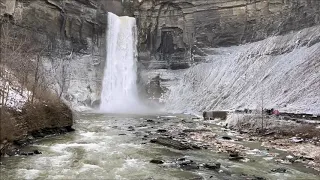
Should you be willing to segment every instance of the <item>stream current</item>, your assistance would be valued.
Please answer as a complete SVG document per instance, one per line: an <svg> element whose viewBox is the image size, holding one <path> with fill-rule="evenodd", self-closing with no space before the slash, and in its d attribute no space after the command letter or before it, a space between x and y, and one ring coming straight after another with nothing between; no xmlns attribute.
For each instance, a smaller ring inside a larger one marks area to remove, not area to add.
<svg viewBox="0 0 320 180"><path fill-rule="evenodd" d="M298 164L294 165L279 164L272 160L268 160L267 156L262 154L258 154L246 155L251 160L247 162L230 161L227 154L219 153L209 149L193 150L178 150L149 142L149 141L160 133L156 131L160 129L177 128L184 126L191 128L195 128L202 125L203 121L192 119L192 117L187 115L180 115L164 116L159 115L151 116L99 114L84 113L77 115L74 127L77 131L59 136L48 137L38 141L23 150L32 150L36 149L40 150L43 154L31 156L16 156L7 158L3 158L0 168L1 179L171 179L247 179L251 177L271 179L319 179L319 174ZM193 168L185 169L176 165L177 158L184 158L195 162L200 165L200 168ZM263 149L258 142L240 141L238 143L263 152ZM201 164L208 163L217 163L221 163L221 168L218 170L212 170L201 167ZM213 124L208 127L219 136L225 135L228 132L221 130L223 128ZM271 169L280 167L286 169L287 173L280 173L272 172ZM151 159L161 159L165 163L160 165L150 163Z"/></svg>

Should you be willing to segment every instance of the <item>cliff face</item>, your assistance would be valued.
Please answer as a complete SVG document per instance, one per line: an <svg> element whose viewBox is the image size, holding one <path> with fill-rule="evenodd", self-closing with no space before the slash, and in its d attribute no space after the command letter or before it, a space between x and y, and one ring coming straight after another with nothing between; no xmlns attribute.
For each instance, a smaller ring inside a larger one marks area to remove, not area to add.
<svg viewBox="0 0 320 180"><path fill-rule="evenodd" d="M0 0L1 17L7 17L18 28L22 28L30 34L35 43L41 44L49 50L43 56L43 66L47 73L46 76L52 87L68 101L87 106L95 104L100 97L101 83L105 60L106 40L105 36L107 20L106 12L113 12L119 15L130 15L136 17L138 29L139 72L141 87L145 89L148 94L157 98L165 91L171 92L170 77L179 75L178 69L185 69L206 61L208 56L212 56L216 52L206 49L226 47L259 41L271 36L282 35L320 24L320 0L169 0L42 0ZM175 70L169 72L165 69Z"/></svg>
<svg viewBox="0 0 320 180"><path fill-rule="evenodd" d="M3 8L1 8L1 16L9 16L9 17L15 25L28 31L33 35L35 39L40 39L36 37L40 35L42 36L41 42L49 41L53 50L62 49L68 52L72 51L82 53L92 53L93 50L96 55L100 53L96 48L100 46L102 42L100 42L105 30L106 18L104 18L102 8L97 5L97 1L73 0L69 1L65 0L31 0L27 1L21 0L1 0Z"/></svg>
<svg viewBox="0 0 320 180"><path fill-rule="evenodd" d="M101 86L101 80L103 72L105 58L106 40L105 36L107 20L106 12L112 12L118 14L123 14L123 8L120 0L0 0L0 17L13 25L10 31L17 31L22 32L30 37L33 45L43 47L43 52L39 55L42 57L43 67L46 71L44 75L51 87L59 94L63 90L64 98L69 101L86 105L91 105L93 101L99 98L99 93Z"/></svg>
<svg viewBox="0 0 320 180"><path fill-rule="evenodd" d="M248 109L274 108L284 112L294 112L301 113L320 114L320 91L319 93L320 83L319 79L320 75L320 25L308 28L302 30L284 35L270 37L264 40L243 45L229 47L209 48L204 51L211 55L207 55L205 63L200 63L188 69L177 71L172 75L168 70L160 72L160 78L167 80L160 84L169 89L163 97L168 111L181 112L200 112L206 110L232 110L250 108Z"/></svg>
<svg viewBox="0 0 320 180"><path fill-rule="evenodd" d="M153 68L162 68L181 69L189 67L190 64L202 60L201 56L207 55L200 49L206 47L215 47L237 45L264 39L273 35L280 35L288 32L292 30L297 30L319 24L320 18L320 1L316 0L212 0L174 0L170 1L164 0L142 0L136 1L135 8L135 15L138 19L139 35L139 54L140 60L146 67Z"/></svg>

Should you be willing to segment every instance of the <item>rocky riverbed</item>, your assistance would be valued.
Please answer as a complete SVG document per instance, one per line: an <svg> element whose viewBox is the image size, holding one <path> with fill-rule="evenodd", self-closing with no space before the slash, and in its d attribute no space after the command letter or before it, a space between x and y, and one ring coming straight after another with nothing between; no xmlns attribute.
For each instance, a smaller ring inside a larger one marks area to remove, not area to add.
<svg viewBox="0 0 320 180"><path fill-rule="evenodd" d="M230 130L220 125L220 121L205 121L189 115L123 115L79 114L74 127L77 131L60 136L48 137L22 150L27 152L36 149L43 153L31 156L16 156L2 159L1 170L1 178L8 179L26 178L30 179L43 178L52 179L79 178L96 179L100 178L119 179L302 179L318 179L319 172L305 166L299 160L289 163L284 163L278 160L287 158L288 162L296 155L268 147L263 147L257 138L238 133ZM305 162L314 160L306 158Z"/></svg>

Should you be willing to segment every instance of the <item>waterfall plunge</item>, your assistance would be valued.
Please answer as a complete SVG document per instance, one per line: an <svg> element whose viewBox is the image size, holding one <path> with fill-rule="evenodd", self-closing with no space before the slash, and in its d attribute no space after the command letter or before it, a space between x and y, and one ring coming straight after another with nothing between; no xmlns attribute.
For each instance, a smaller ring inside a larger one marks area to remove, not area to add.
<svg viewBox="0 0 320 180"><path fill-rule="evenodd" d="M104 112L119 113L134 113L138 111L141 111L142 107L138 97L138 93L136 81L137 81L137 70L136 61L137 63L136 55L137 51L136 47L137 43L136 38L136 23L135 18L125 16L121 17L108 12L107 44L107 55L102 86L100 110Z"/></svg>

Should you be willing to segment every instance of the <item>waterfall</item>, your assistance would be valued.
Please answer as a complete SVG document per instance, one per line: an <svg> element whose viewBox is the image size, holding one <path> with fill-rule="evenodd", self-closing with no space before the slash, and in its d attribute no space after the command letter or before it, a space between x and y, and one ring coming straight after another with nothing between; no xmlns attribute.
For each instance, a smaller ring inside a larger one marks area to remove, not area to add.
<svg viewBox="0 0 320 180"><path fill-rule="evenodd" d="M137 51L136 47L137 43L136 23L135 18L125 16L121 17L111 13L108 13L107 36L107 53L102 86L100 110L104 112L120 113L135 112L142 106L139 100L136 80L137 82L137 66L136 64L137 60L136 55Z"/></svg>

